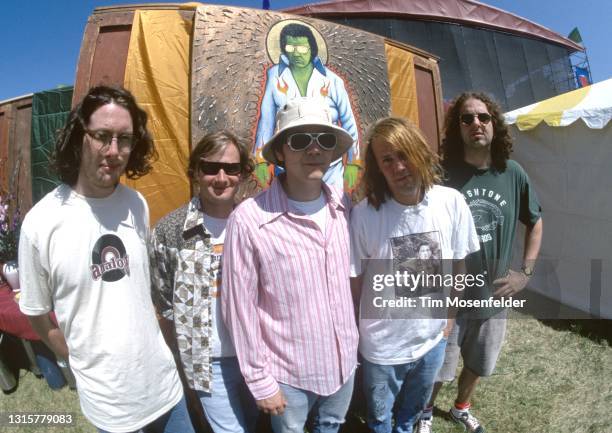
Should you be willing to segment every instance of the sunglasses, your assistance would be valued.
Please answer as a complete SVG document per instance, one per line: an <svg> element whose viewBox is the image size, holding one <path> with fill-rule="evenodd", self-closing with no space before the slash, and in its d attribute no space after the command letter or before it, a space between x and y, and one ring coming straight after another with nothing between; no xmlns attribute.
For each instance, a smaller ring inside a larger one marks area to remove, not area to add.
<svg viewBox="0 0 612 433"><path fill-rule="evenodd" d="M291 150L296 151L303 151L307 148L314 142L316 142L322 150L329 151L333 150L336 146L337 142L337 138L335 134L326 132L327 133L307 133L304 132L300 133L295 133L288 136L288 145Z"/></svg>
<svg viewBox="0 0 612 433"><path fill-rule="evenodd" d="M285 45L285 51L288 53L292 53L295 51L300 54L304 54L308 53L310 49L310 45L294 45L289 44Z"/></svg>
<svg viewBox="0 0 612 433"><path fill-rule="evenodd" d="M488 124L491 120L492 118L490 114L486 113L481 113L473 114L469 113L471 114L462 114L460 117L460 122L468 126L472 124L474 121L476 117L477 117L480 123L483 124Z"/></svg>
<svg viewBox="0 0 612 433"><path fill-rule="evenodd" d="M222 168L226 175L231 175L233 176L241 174L241 163L233 163L213 162L200 159L198 168L203 174L208 175L217 175Z"/></svg>

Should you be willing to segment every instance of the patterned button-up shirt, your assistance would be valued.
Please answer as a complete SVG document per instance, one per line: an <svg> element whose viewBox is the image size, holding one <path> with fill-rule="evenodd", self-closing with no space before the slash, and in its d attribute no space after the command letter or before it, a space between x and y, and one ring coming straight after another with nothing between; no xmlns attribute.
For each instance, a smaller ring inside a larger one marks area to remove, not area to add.
<svg viewBox="0 0 612 433"><path fill-rule="evenodd" d="M217 271L211 267L212 257L212 247L209 233L203 225L203 215L199 198L195 196L188 204L168 214L158 222L152 234L150 252L152 284L152 297L158 311L164 318L173 321L180 358L189 386L193 389L211 393L212 379L212 371L210 342L212 330L212 318L210 293Z"/></svg>
<svg viewBox="0 0 612 433"><path fill-rule="evenodd" d="M358 337L349 283L349 235L348 228L349 202L346 196L343 200L336 190L323 185L328 211L326 233L322 233L317 224L308 216L295 213L289 209L286 195L277 177L268 190L241 204L230 217L226 230L223 260L223 289L221 293L223 315L235 345L242 373L251 392L256 399L268 398L277 392L279 382L322 395L330 395L349 379L356 366Z"/></svg>

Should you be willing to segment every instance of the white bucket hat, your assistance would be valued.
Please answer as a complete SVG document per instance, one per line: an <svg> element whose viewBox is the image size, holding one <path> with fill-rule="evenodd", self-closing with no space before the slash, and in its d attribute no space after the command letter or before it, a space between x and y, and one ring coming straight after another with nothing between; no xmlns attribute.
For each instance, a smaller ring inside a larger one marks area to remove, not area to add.
<svg viewBox="0 0 612 433"><path fill-rule="evenodd" d="M305 127L317 127L317 132L330 132L335 134L337 138L337 143L333 153L332 161L338 159L350 148L353 143L353 139L350 134L340 127L333 124L330 109L322 100L313 98L301 97L289 101L276 113L275 128L276 133L265 143L262 149L262 155L267 161L277 165L279 164L274 151L274 146L278 141L282 142L289 133L294 132L298 132L310 129Z"/></svg>

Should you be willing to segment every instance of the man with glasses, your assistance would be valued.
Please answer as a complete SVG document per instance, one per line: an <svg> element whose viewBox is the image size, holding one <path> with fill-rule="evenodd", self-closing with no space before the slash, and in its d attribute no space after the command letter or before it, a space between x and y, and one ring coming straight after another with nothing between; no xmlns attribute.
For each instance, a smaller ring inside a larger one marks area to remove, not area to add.
<svg viewBox="0 0 612 433"><path fill-rule="evenodd" d="M480 290L475 290L476 286L465 293L467 299L510 298L524 288L533 272L542 237L541 208L527 174L519 164L509 158L512 148L512 141L499 106L487 94L467 92L458 96L448 109L445 124L445 136L442 146L448 185L461 191L470 208L479 238L481 250L466 259L468 273L484 275L486 283ZM439 373L433 396L420 421L420 432L431 432L432 407L442 383L454 380L460 351L464 364L458 382L458 394L449 416L470 432L482 433L485 429L469 411L471 399L481 378L492 374L503 343L506 326L507 309L473 309L460 309L448 342L444 364ZM526 228L522 265L519 271L510 269L513 244L518 221L524 224Z"/></svg>
<svg viewBox="0 0 612 433"><path fill-rule="evenodd" d="M359 150L357 127L344 81L335 73L324 66L318 54L318 45L311 29L306 25L293 22L284 26L280 33L280 45L281 55L278 64L268 70L265 90L260 109L261 115L258 125L255 143L255 152L258 164L257 174L260 179L267 179L267 165L261 154L262 147L274 133L275 125L274 121L277 111L292 99L301 97L322 98L329 107L333 124L340 125L349 133L353 141L352 145L347 151L347 159L346 174L348 186L352 188L357 179ZM339 188L344 188L344 170L342 158L338 158L331 163L324 177L324 181Z"/></svg>
<svg viewBox="0 0 612 433"><path fill-rule="evenodd" d="M233 433L254 432L257 409L240 372L235 350L221 316L220 295L222 291L221 262L228 218L234 208L237 193L242 181L248 181L254 167L248 147L229 130L206 134L194 148L189 159L188 174L194 183L197 194L185 205L173 211L158 222L152 234L151 258L153 299L158 311L166 340L178 359L183 371L185 384L190 389L196 391L205 416L215 433Z"/></svg>
<svg viewBox="0 0 612 433"><path fill-rule="evenodd" d="M71 112L56 141L53 162L62 183L34 206L24 219L19 246L20 281L22 289L20 307L44 342L62 359L68 359L75 376L83 414L102 432L121 432L143 430L149 432L193 432L175 363L160 331L151 299L147 243L149 219L147 203L139 193L120 184L119 179L124 173L130 180L145 175L151 170L151 160L155 155L153 142L146 129L147 114L138 107L132 95L124 89L101 86L91 89L84 98ZM49 315L53 309L57 318L57 326Z"/></svg>
<svg viewBox="0 0 612 433"><path fill-rule="evenodd" d="M285 172L273 180L269 189L242 203L231 215L228 224L223 260L223 276L222 307L226 324L233 339L242 372L259 409L272 415L272 428L277 433L302 433L308 415L312 409L313 431L337 432L344 419L352 395L358 338L349 283L349 244L348 221L350 203L347 197L323 182L323 176L331 161L338 159L352 144L352 138L346 131L332 123L330 109L318 99L298 98L287 103L276 115L277 132L264 146L263 155L269 162L282 166Z"/></svg>

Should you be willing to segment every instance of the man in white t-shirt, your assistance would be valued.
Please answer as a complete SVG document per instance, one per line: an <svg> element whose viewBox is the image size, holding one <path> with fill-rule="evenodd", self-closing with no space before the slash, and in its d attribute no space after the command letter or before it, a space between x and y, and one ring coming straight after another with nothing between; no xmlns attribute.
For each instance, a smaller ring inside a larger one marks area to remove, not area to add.
<svg viewBox="0 0 612 433"><path fill-rule="evenodd" d="M19 246L20 282L22 290L19 309L29 317L33 328L60 359L69 360L76 382L83 414L102 432L193 432L175 363L159 329L151 299L147 244L149 217L147 203L139 193L119 184L120 177L137 178L151 171L150 161L155 152L152 140L146 129L146 113L138 107L132 95L125 89L102 86L92 88L72 111L56 142L54 164L62 183L34 206L24 219ZM50 317L51 310L55 312L57 324Z"/></svg>
<svg viewBox="0 0 612 433"><path fill-rule="evenodd" d="M188 176L193 180L197 193L187 204L171 212L158 222L151 236L151 260L153 297L165 337L182 367L186 386L197 392L196 404L202 406L205 416L215 433L235 433L254 432L258 410L241 374L233 344L221 316L220 294L222 290L221 263L227 220L235 205L235 200L241 181L248 181L254 168L248 147L229 130L206 134L192 151L189 159Z"/></svg>
<svg viewBox="0 0 612 433"><path fill-rule="evenodd" d="M404 119L386 118L377 122L370 131L366 153L364 178L366 198L353 209L351 216L351 272L354 296L360 303L360 338L359 351L363 358L364 386L368 407L368 423L371 430L377 432L412 432L413 427L431 394L435 378L444 358L446 339L453 325L453 319L446 320L446 312L443 308L427 313L427 309L419 309L424 299L446 300L434 278L443 264L442 260L448 259L458 271L465 256L479 248L473 220L463 197L455 190L437 185L442 178L437 156L428 146L419 129ZM392 431L393 408L396 401L395 426Z"/></svg>

